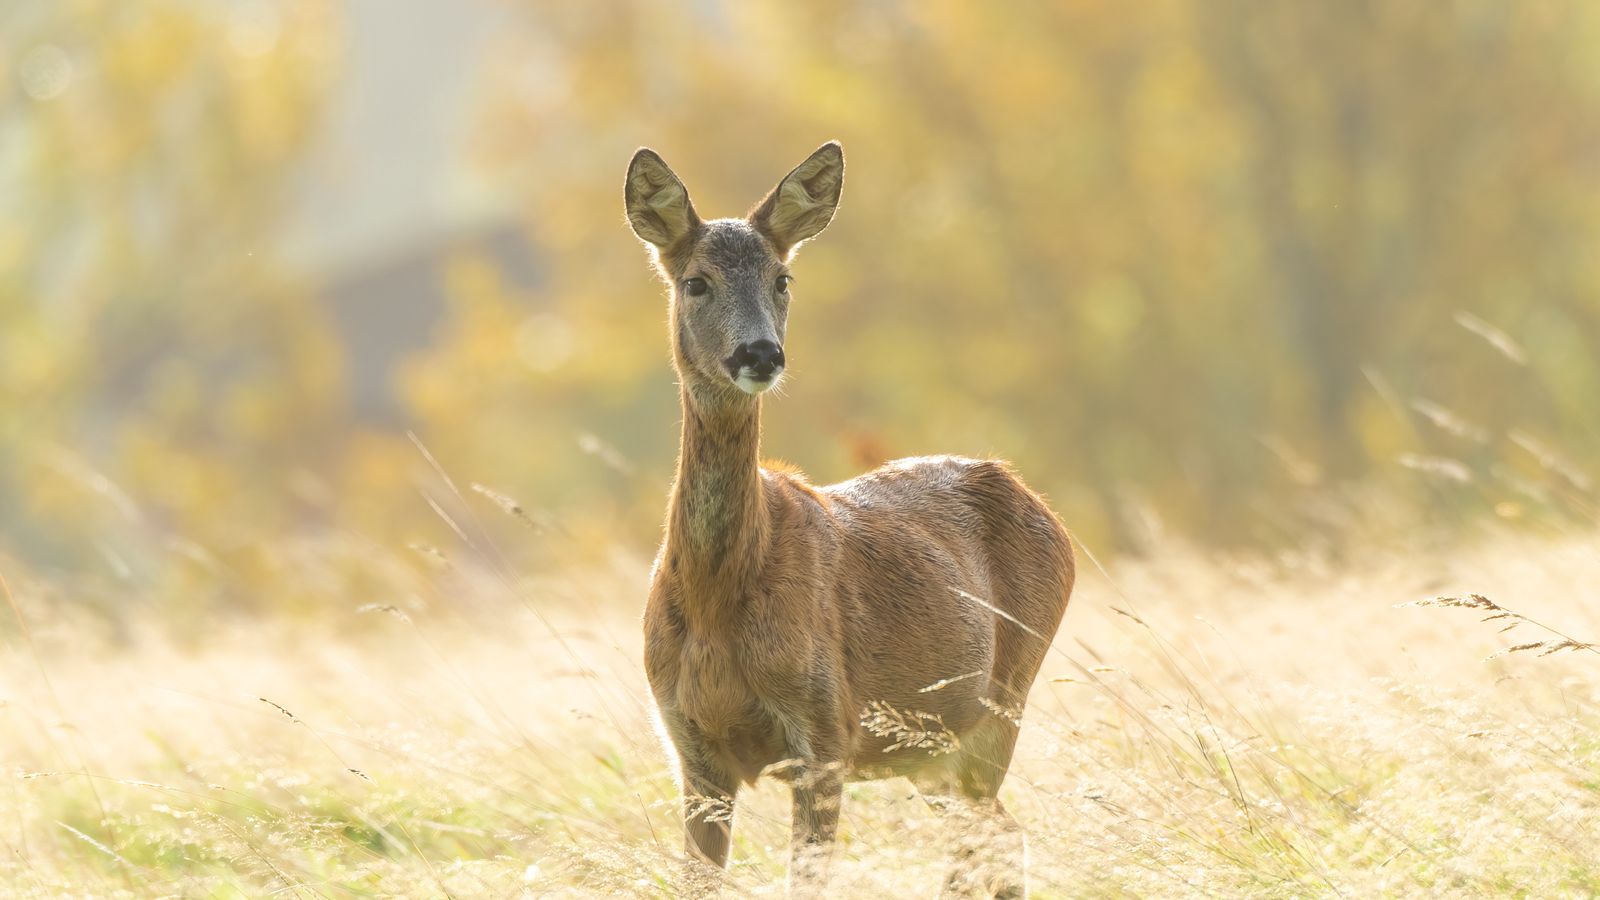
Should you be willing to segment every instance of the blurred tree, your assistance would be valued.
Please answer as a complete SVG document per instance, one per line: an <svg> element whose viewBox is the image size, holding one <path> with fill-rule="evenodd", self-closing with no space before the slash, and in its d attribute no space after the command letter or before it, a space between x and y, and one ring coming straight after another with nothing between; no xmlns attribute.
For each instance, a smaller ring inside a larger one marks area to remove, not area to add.
<svg viewBox="0 0 1600 900"><path fill-rule="evenodd" d="M1600 452L1600 171L1594 159L1600 119L1600 10L1584 4L1262 4L1184 0L1121 9L1095 3L975 4L947 0L507 3L499 51L484 62L473 147L486 183L517 199L539 277L506 278L492 259L464 252L437 273L450 301L431 345L393 373L394 390L424 441L463 487L477 481L516 497L535 519L599 552L653 541L678 433L661 294L620 214L622 168L636 145L656 146L687 180L703 213L738 215L821 140L842 139L850 168L841 216L797 265L787 396L773 402L766 448L830 482L892 456L951 451L1012 457L1092 547L1140 548L1163 526L1216 543L1298 540L1326 526L1344 485L1377 483L1402 506L1505 515L1596 516L1595 477L1578 462ZM415 492L420 456L403 434L359 429L345 415L342 348L312 288L276 255L300 161L338 63L339 0L74 0L0 7L0 405L0 550L94 571L170 580L173 596L222 595L290 602L304 573L279 539L330 524L388 539L441 527ZM367 543L327 540L325 550L361 555Z"/></svg>
<svg viewBox="0 0 1600 900"><path fill-rule="evenodd" d="M118 542L184 538L223 553L249 550L264 532L289 521L296 504L286 473L328 451L339 411L339 355L308 290L274 261L274 231L288 196L282 181L304 140L333 65L333 19L324 0L213 5L167 0L7 5L0 15L0 59L10 80L0 84L0 160L7 188L0 197L0 406L0 522L10 543L59 563L81 564L87 554L139 561ZM134 500L109 504L99 493L127 490Z"/></svg>
<svg viewBox="0 0 1600 900"><path fill-rule="evenodd" d="M842 216L800 263L790 352L796 383L769 421L769 447L829 479L850 475L866 456L944 451L1011 455L1091 542L1138 543L1140 507L1181 530L1224 541L1279 536L1289 506L1349 480L1392 475L1403 448L1469 455L1485 479L1494 459L1534 475L1540 466L1506 437L1519 424L1592 452L1597 442L1596 270L1587 246L1595 233L1597 61L1586 49L1600 19L1585 5L1470 2L1442 6L1165 3L1131 10L1094 4L816 3L665 4L615 0L578 6L519 3L526 22L489 73L481 142L484 164L520 183L535 240L549 249L549 305L571 339L565 362L515 376L462 406L421 411L469 454L483 407L533 411L557 431L599 426L664 472L675 435L660 310L617 212L619 171L635 144L656 146L686 177L702 211L736 214L821 139L842 138L851 169ZM1462 310L1549 341L1562 357L1516 367L1453 322ZM1471 411L1490 431L1489 448L1464 446L1411 407L1427 398ZM1407 475L1400 490L1434 491Z"/></svg>

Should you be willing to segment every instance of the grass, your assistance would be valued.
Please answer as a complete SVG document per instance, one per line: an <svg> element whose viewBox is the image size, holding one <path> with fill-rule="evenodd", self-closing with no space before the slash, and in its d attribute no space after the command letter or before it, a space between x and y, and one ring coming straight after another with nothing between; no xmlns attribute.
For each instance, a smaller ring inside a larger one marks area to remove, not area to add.
<svg viewBox="0 0 1600 900"><path fill-rule="evenodd" d="M651 724L640 662L638 617L646 578L644 561L523 578L486 564L407 568L385 559L372 579L305 576L324 587L319 614L289 622L220 617L177 628L135 612L111 620L59 601L66 585L12 575L16 609L0 654L0 893L24 897L676 896L681 887L676 788ZM1540 540L1506 535L1449 553L1381 552L1343 562L1209 559L1184 549L1103 572L1087 564L1055 649L1033 692L1004 799L1028 831L1034 896L1594 896L1600 889L1600 661L1580 646L1540 658L1549 645L1600 635L1600 543L1592 534ZM943 875L942 824L900 780L849 786L832 893L837 896L933 895ZM789 824L786 794L774 783L743 794L736 815L731 895L782 896ZM1396 608L1445 594L1465 609ZM1536 638L1548 646L1497 655ZM1475 621L1511 609L1515 618Z"/></svg>

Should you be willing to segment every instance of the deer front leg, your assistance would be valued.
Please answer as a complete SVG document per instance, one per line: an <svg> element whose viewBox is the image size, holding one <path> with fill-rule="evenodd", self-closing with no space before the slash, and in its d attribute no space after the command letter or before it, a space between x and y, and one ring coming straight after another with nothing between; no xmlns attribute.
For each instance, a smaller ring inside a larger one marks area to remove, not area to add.
<svg viewBox="0 0 1600 900"><path fill-rule="evenodd" d="M694 893L708 892L714 888L701 863L721 868L725 867L729 853L735 800L738 788L738 779L727 770L720 758L701 738L692 724L676 716L662 716L680 761L682 777L685 851L690 863L690 884Z"/></svg>
<svg viewBox="0 0 1600 900"><path fill-rule="evenodd" d="M731 840L732 820L738 781L718 768L700 761L684 763L684 794L685 850L688 855L717 867L725 867Z"/></svg>
<svg viewBox="0 0 1600 900"><path fill-rule="evenodd" d="M791 853L789 872L790 896L818 896L826 885L841 808L844 767L842 745L836 728L821 723L804 730L790 729L788 742L790 754L799 764L793 775L791 790L793 799Z"/></svg>
<svg viewBox="0 0 1600 900"><path fill-rule="evenodd" d="M826 883L836 836L842 798L842 764L834 761L807 766L798 776L792 788L793 810L790 870L790 891L792 896L808 896L819 895Z"/></svg>

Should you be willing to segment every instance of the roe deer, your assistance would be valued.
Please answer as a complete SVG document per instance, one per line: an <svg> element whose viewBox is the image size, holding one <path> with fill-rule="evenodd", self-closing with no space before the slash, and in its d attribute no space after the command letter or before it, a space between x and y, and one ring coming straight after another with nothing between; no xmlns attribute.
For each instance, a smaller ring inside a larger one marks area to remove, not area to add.
<svg viewBox="0 0 1600 900"><path fill-rule="evenodd" d="M624 186L627 219L670 287L670 337L682 408L681 453L644 618L646 671L662 724L681 765L687 853L720 868L727 863L735 792L767 773L791 783L793 800L790 887L817 890L824 882L844 781L907 775L935 808L950 808L992 827L1021 853L1021 831L996 798L1012 756L1025 699L1064 613L1075 577L1069 535L1051 510L1001 462L948 457L903 459L841 484L816 488L792 471L759 467L760 398L783 378L793 252L829 225L840 199L844 166L841 146L830 141L790 172L746 218L701 220L680 180L655 152L641 148L632 158ZM1023 865L978 862L1002 855L971 829L946 888L1020 896L1025 888Z"/></svg>

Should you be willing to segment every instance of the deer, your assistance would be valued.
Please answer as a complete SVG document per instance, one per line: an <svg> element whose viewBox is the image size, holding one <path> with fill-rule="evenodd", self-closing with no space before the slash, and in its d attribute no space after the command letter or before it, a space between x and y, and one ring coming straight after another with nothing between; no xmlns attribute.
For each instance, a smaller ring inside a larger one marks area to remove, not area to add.
<svg viewBox="0 0 1600 900"><path fill-rule="evenodd" d="M625 217L669 291L669 343L681 403L680 451L643 617L644 665L658 723L677 765L683 797L684 847L691 866L715 879L728 862L736 793L766 775L787 782L792 792L792 832L788 878L790 895L816 894L826 883L845 782L905 775L934 809L956 812L971 824L944 886L948 892L1025 896L1025 837L997 796L1011 762L1027 697L1067 607L1075 574L1071 538L1055 513L1002 461L939 455L898 460L843 483L817 488L790 466L762 466L759 454L762 402L783 380L788 314L796 292L789 267L798 248L828 227L840 203L844 171L842 146L829 141L793 169L743 218L701 219L682 181L656 152L641 147L630 160L625 181Z"/></svg>

